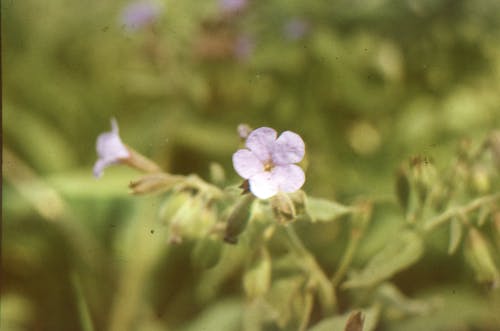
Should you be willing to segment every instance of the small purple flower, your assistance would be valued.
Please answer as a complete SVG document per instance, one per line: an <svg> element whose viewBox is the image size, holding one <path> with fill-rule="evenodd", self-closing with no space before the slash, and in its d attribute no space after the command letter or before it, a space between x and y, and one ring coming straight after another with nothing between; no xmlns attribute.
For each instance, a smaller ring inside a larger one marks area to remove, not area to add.
<svg viewBox="0 0 500 331"><path fill-rule="evenodd" d="M255 48L255 44L254 40L250 37L246 35L241 35L236 39L234 47L234 54L238 60L246 60L250 57L253 52Z"/></svg>
<svg viewBox="0 0 500 331"><path fill-rule="evenodd" d="M305 152L305 145L301 137L296 133L289 131L285 131L277 139L277 133L274 129L266 127L261 127L251 132L246 141L246 149L241 149L233 154L233 165L237 173L243 178L248 179L250 191L257 197L262 199L266 199L275 195L279 192L291 193L301 188L305 181L305 176L303 170L295 164L299 162L303 159Z"/></svg>
<svg viewBox="0 0 500 331"><path fill-rule="evenodd" d="M122 12L121 17L121 22L127 29L132 30L137 30L152 23L158 19L164 7L160 4L151 0L139 0L141 1L132 2L125 7Z"/></svg>
<svg viewBox="0 0 500 331"><path fill-rule="evenodd" d="M98 156L98 159L95 164L93 170L94 175L96 178L100 178L105 168L111 165L121 162L121 160L126 159L130 157L130 153L119 137L119 131L116 119L112 118L111 121L112 132L106 132L99 135L97 139L96 148Z"/></svg>
<svg viewBox="0 0 500 331"><path fill-rule="evenodd" d="M246 6L248 1L246 0L219 0L219 5L222 11L226 13L234 13L244 9Z"/></svg>
<svg viewBox="0 0 500 331"><path fill-rule="evenodd" d="M283 28L285 37L289 40L294 40L292 41L298 40L305 36L309 29L309 24L305 21L301 19L295 18L289 21L285 24Z"/></svg>

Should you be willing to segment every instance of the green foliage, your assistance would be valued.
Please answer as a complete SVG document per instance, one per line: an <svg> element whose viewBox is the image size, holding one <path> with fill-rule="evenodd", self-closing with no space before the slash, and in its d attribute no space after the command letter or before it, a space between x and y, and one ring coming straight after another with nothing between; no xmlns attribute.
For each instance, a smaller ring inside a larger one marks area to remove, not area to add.
<svg viewBox="0 0 500 331"><path fill-rule="evenodd" d="M218 1L165 1L165 11L155 24L133 31L124 29L119 19L126 2L4 0L2 6L2 117L3 121L2 200L2 281L0 330L81 330L343 330L351 313L362 312L365 330L498 330L500 247L500 133L500 4L496 1L328 1L252 0L237 14L221 13ZM299 132L306 143L306 183L302 191L258 201L237 187L241 183L231 166L231 156L241 143L235 129L239 123ZM107 169L102 179L92 178L96 136L108 128L111 115L117 118L123 142L155 161L164 173L142 174L122 166ZM286 35L291 19L307 23L303 36ZM243 55L234 51L246 39L249 53Z"/></svg>
<svg viewBox="0 0 500 331"><path fill-rule="evenodd" d="M417 233L407 230L397 233L397 236L387 239L387 243L381 251L376 253L364 268L358 273L353 273L343 285L343 287L348 288L367 287L375 285L391 277L396 273L412 265L419 260L423 253L424 246L422 240Z"/></svg>

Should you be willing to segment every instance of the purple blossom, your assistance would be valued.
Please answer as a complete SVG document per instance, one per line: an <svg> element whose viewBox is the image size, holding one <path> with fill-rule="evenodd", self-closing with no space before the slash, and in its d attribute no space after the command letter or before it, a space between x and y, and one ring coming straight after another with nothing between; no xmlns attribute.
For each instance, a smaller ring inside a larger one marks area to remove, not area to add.
<svg viewBox="0 0 500 331"><path fill-rule="evenodd" d="M255 47L255 43L253 39L250 37L246 35L241 35L236 39L234 47L234 53L237 59L241 60L245 60L249 58L253 52Z"/></svg>
<svg viewBox="0 0 500 331"><path fill-rule="evenodd" d="M285 24L283 29L285 37L290 40L298 40L302 38L308 32L309 28L309 24L305 21L301 19L297 18L294 18L289 21Z"/></svg>
<svg viewBox="0 0 500 331"><path fill-rule="evenodd" d="M151 0L142 0L140 1L132 2L125 7L122 12L121 17L121 21L123 25L127 28L131 30L137 30L152 23L158 19L163 10L163 6L160 4Z"/></svg>
<svg viewBox="0 0 500 331"><path fill-rule="evenodd" d="M246 6L248 1L246 0L219 0L219 5L222 11L226 13L234 13L244 9Z"/></svg>
<svg viewBox="0 0 500 331"><path fill-rule="evenodd" d="M301 137L297 134L290 131L285 131L277 138L277 133L274 129L266 127L261 127L251 132L246 141L246 149L241 149L233 154L233 165L237 173L243 178L248 179L250 190L255 196L262 199L266 199L275 195L279 192L291 193L301 188L305 181L305 175L302 169L294 163L300 162L303 158L305 153L305 145Z"/></svg>
<svg viewBox="0 0 500 331"><path fill-rule="evenodd" d="M130 157L130 153L119 137L119 131L116 119L112 118L111 123L112 131L103 133L98 136L96 146L98 157L93 169L94 177L100 178L105 168L111 165L118 163L123 159L126 159Z"/></svg>

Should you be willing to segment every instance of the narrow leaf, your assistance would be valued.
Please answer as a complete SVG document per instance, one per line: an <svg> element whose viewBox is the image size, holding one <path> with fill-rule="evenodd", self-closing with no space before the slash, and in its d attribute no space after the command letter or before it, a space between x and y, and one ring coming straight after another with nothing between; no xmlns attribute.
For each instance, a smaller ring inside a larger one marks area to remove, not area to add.
<svg viewBox="0 0 500 331"><path fill-rule="evenodd" d="M336 202L324 199L319 198L307 197L306 204L306 209L308 214L311 218L313 222L320 221L331 221L350 212L350 208Z"/></svg>
<svg viewBox="0 0 500 331"><path fill-rule="evenodd" d="M422 255L424 248L421 238L414 232L407 230L397 234L399 235L389 240L384 248L380 251L372 258L361 272L352 274L349 278L343 285L344 288L368 287L376 284L391 277L398 272L415 263Z"/></svg>
<svg viewBox="0 0 500 331"><path fill-rule="evenodd" d="M450 239L448 249L448 254L450 255L454 254L460 243L462 236L463 231L462 224L458 219L454 217L451 221L450 224Z"/></svg>

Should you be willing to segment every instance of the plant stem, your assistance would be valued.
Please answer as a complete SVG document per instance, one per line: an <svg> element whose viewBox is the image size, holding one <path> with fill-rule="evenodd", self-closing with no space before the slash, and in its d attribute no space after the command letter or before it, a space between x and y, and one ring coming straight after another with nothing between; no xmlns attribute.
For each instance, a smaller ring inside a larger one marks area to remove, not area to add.
<svg viewBox="0 0 500 331"><path fill-rule="evenodd" d="M70 276L72 284L74 288L77 299L77 304L81 322L82 330L87 331L94 331L94 329L87 302L86 302L81 284L81 281L76 271L73 271Z"/></svg>
<svg viewBox="0 0 500 331"><path fill-rule="evenodd" d="M354 257L354 255L359 245L360 239L363 235L359 229L352 229L350 239L347 247L342 257L339 267L335 273L332 277L332 283L335 288L337 286L344 276Z"/></svg>
<svg viewBox="0 0 500 331"><path fill-rule="evenodd" d="M450 220L454 216L462 214L466 214L477 209L486 204L488 204L500 199L500 193L496 193L478 198L472 201L468 204L464 206L460 207L454 207L447 210L441 214L433 218L427 222L424 226L424 231L430 231L442 224Z"/></svg>
<svg viewBox="0 0 500 331"><path fill-rule="evenodd" d="M307 289L307 292L305 296L304 309L303 315L302 316L300 325L298 330L301 331L306 331L307 327L309 323L313 305L313 297L312 293L310 289Z"/></svg>
<svg viewBox="0 0 500 331"><path fill-rule="evenodd" d="M325 310L329 311L333 310L336 305L336 299L334 287L317 262L312 254L307 249L297 235L291 223L285 227L289 248L301 259L301 262L305 271L309 273L314 282L319 288L319 298Z"/></svg>

